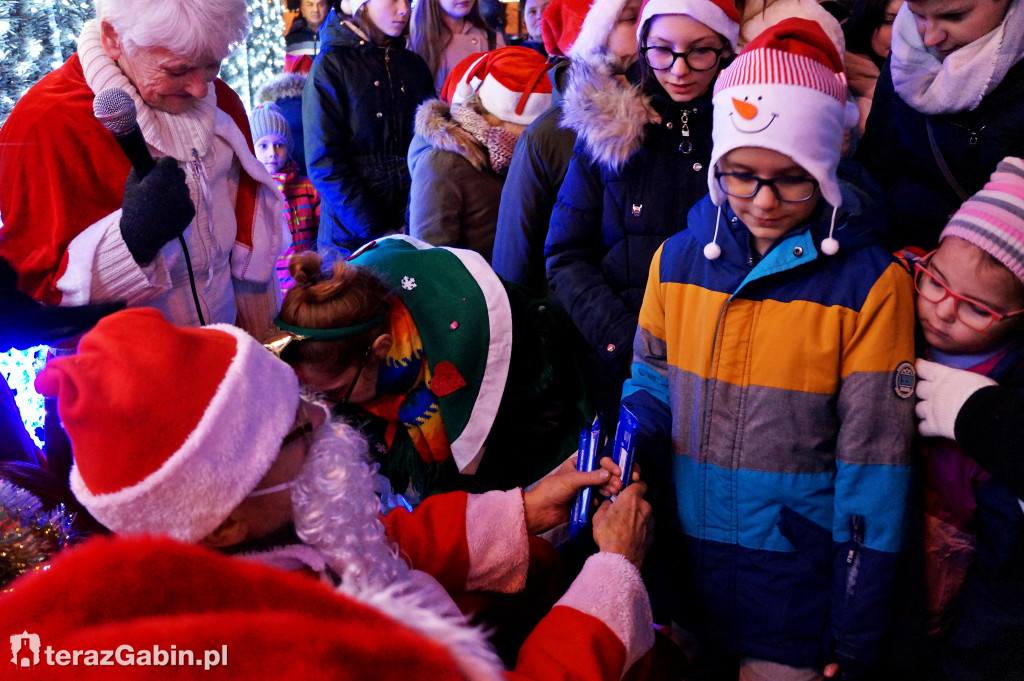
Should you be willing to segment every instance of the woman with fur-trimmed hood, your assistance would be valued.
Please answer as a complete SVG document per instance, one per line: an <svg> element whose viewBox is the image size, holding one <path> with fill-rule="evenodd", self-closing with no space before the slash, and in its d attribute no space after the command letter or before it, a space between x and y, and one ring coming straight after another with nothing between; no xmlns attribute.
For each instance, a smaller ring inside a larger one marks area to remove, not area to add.
<svg viewBox="0 0 1024 681"><path fill-rule="evenodd" d="M707 193L707 175L711 151L712 85L724 63L735 53L740 16L729 0L645 0L637 27L640 61L623 77L616 77L600 61L588 60L572 64L565 98L562 125L577 131L577 144L553 212L545 246L548 283L553 299L566 309L591 348L585 371L603 421L614 422L622 382L629 377L633 341L651 260L659 244L684 227L688 209Z"/></svg>
<svg viewBox="0 0 1024 681"><path fill-rule="evenodd" d="M436 246L454 246L474 250L491 262L500 198L514 147L524 128L549 107L552 90L546 59L535 51L525 47L506 47L490 52L470 55L453 70L446 81L441 98L424 102L418 109L415 122L415 137L409 149L409 166L412 177L409 218L410 235Z"/></svg>

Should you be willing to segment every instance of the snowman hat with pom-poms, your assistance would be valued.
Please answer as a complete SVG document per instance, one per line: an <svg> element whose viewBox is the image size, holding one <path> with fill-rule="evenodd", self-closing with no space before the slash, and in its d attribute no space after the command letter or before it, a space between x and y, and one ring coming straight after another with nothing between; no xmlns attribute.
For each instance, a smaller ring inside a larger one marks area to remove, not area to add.
<svg viewBox="0 0 1024 681"><path fill-rule="evenodd" d="M720 208L728 199L718 185L715 173L720 159L735 148L758 147L782 153L804 168L818 183L823 197L833 206L832 226L820 249L827 255L834 255L840 246L833 235L837 209L843 202L836 172L839 163L844 132L858 122L859 114L855 105L847 101L847 85L842 58L834 44L817 23L806 19L790 18L768 28L752 41L720 75L714 89L713 147L708 181L711 200ZM705 256L713 260L722 252L717 244L717 220L715 239L705 247Z"/></svg>

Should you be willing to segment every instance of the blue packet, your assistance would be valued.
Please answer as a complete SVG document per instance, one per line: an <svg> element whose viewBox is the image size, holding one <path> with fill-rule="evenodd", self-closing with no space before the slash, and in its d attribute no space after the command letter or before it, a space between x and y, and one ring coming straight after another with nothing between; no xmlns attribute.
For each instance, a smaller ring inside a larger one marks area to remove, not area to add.
<svg viewBox="0 0 1024 681"><path fill-rule="evenodd" d="M612 455L621 472L622 485L623 489L631 484L635 451L634 437L639 427L638 419L627 407L621 406L613 446ZM611 501L615 502L616 496L612 495Z"/></svg>
<svg viewBox="0 0 1024 681"><path fill-rule="evenodd" d="M599 420L596 416L592 425L581 430L576 468L580 472L589 472L594 470L596 465L601 433ZM593 492L593 488L588 486L577 491L571 514L569 530L571 536L575 537L588 523L590 509Z"/></svg>

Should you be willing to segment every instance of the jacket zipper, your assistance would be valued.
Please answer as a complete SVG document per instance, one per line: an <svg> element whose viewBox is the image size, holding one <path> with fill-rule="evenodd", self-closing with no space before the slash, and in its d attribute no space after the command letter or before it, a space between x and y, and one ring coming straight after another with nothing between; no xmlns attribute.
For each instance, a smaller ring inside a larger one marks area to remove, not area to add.
<svg viewBox="0 0 1024 681"><path fill-rule="evenodd" d="M846 560L847 572L845 594L848 601L855 596L860 564L865 540L864 519L863 515L850 515L850 528L852 545L847 554Z"/></svg>
<svg viewBox="0 0 1024 681"><path fill-rule="evenodd" d="M693 145L690 139L689 116L690 113L697 114L697 109L695 108L690 111L684 109L681 114L680 120L681 124L680 129L682 139L677 150L684 154L690 154L693 149Z"/></svg>

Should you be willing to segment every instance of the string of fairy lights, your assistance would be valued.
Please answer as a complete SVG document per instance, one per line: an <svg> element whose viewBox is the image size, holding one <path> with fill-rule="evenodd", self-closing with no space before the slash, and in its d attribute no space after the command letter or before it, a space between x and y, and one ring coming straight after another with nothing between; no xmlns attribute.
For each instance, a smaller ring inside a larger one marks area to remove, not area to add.
<svg viewBox="0 0 1024 681"><path fill-rule="evenodd" d="M3 0L0 6L0 125L11 111L21 95L50 71L58 67L74 53L83 24L95 16L94 0ZM237 92L247 106L252 106L258 89L283 70L284 50L281 0L247 0L251 29L249 37L222 65L220 76ZM0 376L8 382L29 432L38 444L42 444L43 402L32 386L35 376L44 364L47 348L40 346L29 350L0 353Z"/></svg>

